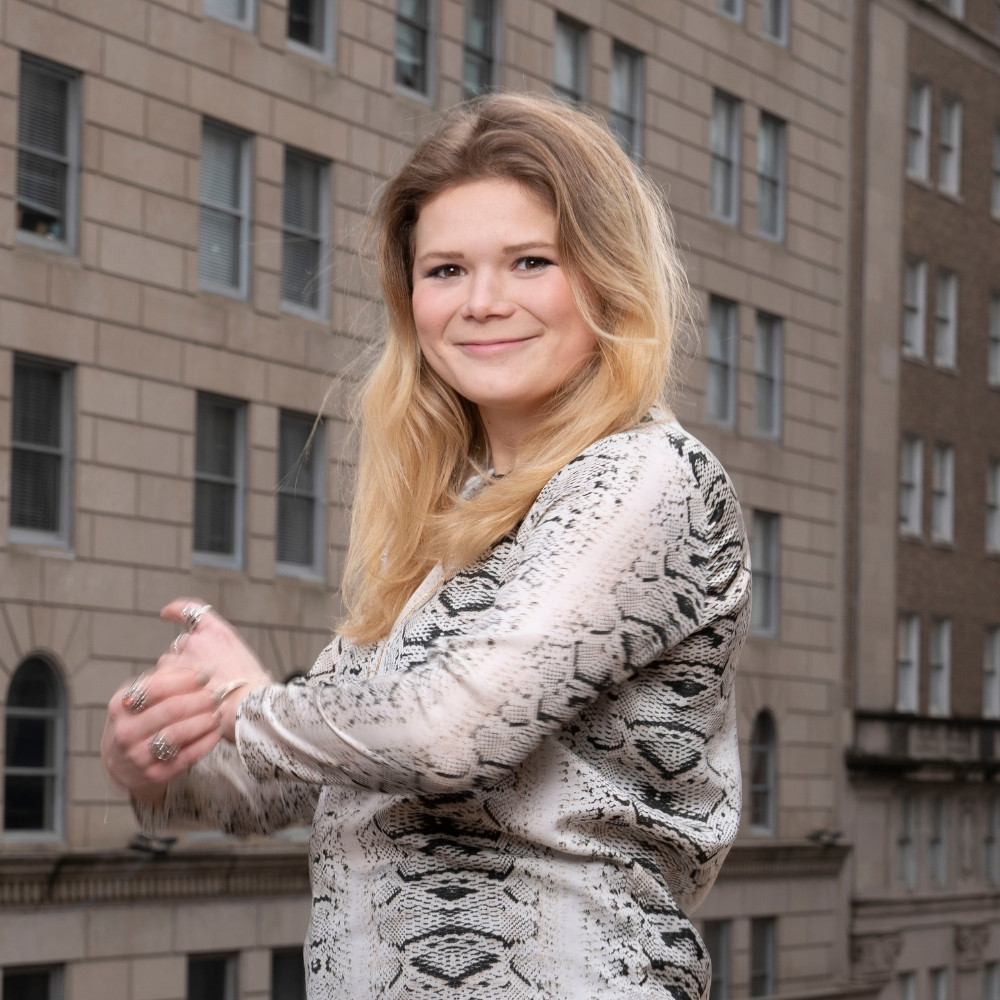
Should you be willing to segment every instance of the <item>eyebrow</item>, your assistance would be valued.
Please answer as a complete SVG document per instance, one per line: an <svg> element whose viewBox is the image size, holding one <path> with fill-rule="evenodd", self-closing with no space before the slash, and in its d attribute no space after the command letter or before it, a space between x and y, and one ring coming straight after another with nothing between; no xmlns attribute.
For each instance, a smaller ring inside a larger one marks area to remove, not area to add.
<svg viewBox="0 0 1000 1000"><path fill-rule="evenodd" d="M540 239L511 245L507 245L501 248L501 253L505 256L513 255L530 250L551 252L555 250L555 244L545 239ZM461 261L466 257L461 251L431 250L415 258L417 263L425 262L432 259L452 260Z"/></svg>

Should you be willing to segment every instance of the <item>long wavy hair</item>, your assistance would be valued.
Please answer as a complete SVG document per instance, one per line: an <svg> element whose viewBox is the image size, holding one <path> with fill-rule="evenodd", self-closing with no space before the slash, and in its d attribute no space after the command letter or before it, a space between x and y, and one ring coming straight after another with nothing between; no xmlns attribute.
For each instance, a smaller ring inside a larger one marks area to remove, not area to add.
<svg viewBox="0 0 1000 1000"><path fill-rule="evenodd" d="M343 591L347 614L340 631L356 642L371 642L387 634L410 596L431 568L440 563L446 574L471 564L520 523L548 479L594 441L635 425L653 405L667 406L677 334L687 327L691 295L676 247L672 221L659 189L629 160L603 122L561 103L531 95L497 94L454 108L418 147L380 194L369 225L387 316L385 347L363 387L359 460ZM421 358L411 306L415 227L422 207L449 188L486 178L515 181L542 201L555 215L557 256L570 284L579 311L597 338L593 355L566 380L519 446L512 469L502 478L488 475L488 442L476 407L443 382ZM486 486L467 496L469 477L479 474Z"/></svg>

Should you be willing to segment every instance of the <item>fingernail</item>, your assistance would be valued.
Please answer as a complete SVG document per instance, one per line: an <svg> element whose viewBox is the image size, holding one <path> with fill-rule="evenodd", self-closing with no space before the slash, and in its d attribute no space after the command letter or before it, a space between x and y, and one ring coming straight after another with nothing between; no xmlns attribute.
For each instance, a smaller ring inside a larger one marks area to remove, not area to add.
<svg viewBox="0 0 1000 1000"><path fill-rule="evenodd" d="M208 672L203 670L196 673L196 681L199 685L204 686L210 681L212 675Z"/></svg>

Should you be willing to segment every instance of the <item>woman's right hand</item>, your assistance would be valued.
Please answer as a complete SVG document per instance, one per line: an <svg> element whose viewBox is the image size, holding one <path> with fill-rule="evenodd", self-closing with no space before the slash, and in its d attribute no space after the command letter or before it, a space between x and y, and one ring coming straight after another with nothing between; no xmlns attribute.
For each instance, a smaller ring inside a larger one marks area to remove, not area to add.
<svg viewBox="0 0 1000 1000"><path fill-rule="evenodd" d="M177 664L178 656L168 653L160 659L156 669L148 671L116 692L109 703L105 729L101 743L101 757L108 775L116 785L128 791L134 799L156 805L163 804L168 783L211 751L221 738L216 700L208 685L209 675Z"/></svg>

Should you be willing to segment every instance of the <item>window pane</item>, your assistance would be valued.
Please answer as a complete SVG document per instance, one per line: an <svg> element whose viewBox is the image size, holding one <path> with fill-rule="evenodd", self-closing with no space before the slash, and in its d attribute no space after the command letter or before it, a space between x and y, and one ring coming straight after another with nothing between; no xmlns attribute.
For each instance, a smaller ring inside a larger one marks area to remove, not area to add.
<svg viewBox="0 0 1000 1000"><path fill-rule="evenodd" d="M200 214L199 243L199 274L203 280L225 286L234 287L239 285L240 241L240 220L237 216L202 206Z"/></svg>
<svg viewBox="0 0 1000 1000"><path fill-rule="evenodd" d="M237 1000L237 973L235 956L193 956L188 958L187 1000Z"/></svg>
<svg viewBox="0 0 1000 1000"><path fill-rule="evenodd" d="M225 554L234 553L236 549L235 526L235 512L236 490L235 486L221 483L198 481L195 485L195 498L196 510L194 547L197 551Z"/></svg>
<svg viewBox="0 0 1000 1000"><path fill-rule="evenodd" d="M42 775L18 775L7 773L5 780L4 803L4 829L10 831L51 830L53 826L51 809L52 793L52 778Z"/></svg>
<svg viewBox="0 0 1000 1000"><path fill-rule="evenodd" d="M58 369L39 365L17 362L15 366L15 376L12 439L16 443L33 444L60 447L62 383L63 373Z"/></svg>
<svg viewBox="0 0 1000 1000"><path fill-rule="evenodd" d="M58 980L53 970L43 969L24 970L12 969L5 969L3 973L3 1000L54 1000L62 994L54 991Z"/></svg>
<svg viewBox="0 0 1000 1000"><path fill-rule="evenodd" d="M271 1000L306 1000L304 960L301 949L277 950L272 953Z"/></svg>
<svg viewBox="0 0 1000 1000"><path fill-rule="evenodd" d="M324 46L325 23L324 25L325 3L321 0L289 0L288 13L288 38L311 48L322 50Z"/></svg>
<svg viewBox="0 0 1000 1000"><path fill-rule="evenodd" d="M237 409L232 405L201 396L198 401L196 456L196 468L199 473L213 474L230 478L234 476L236 466Z"/></svg>
<svg viewBox="0 0 1000 1000"><path fill-rule="evenodd" d="M318 241L285 233L283 238L282 279L281 292L283 300L300 304L312 309L318 309L320 300L320 264L321 247Z"/></svg>
<svg viewBox="0 0 1000 1000"><path fill-rule="evenodd" d="M10 522L13 527L48 532L58 532L60 527L62 460L60 455L34 453L15 448L11 455L11 493Z"/></svg>

